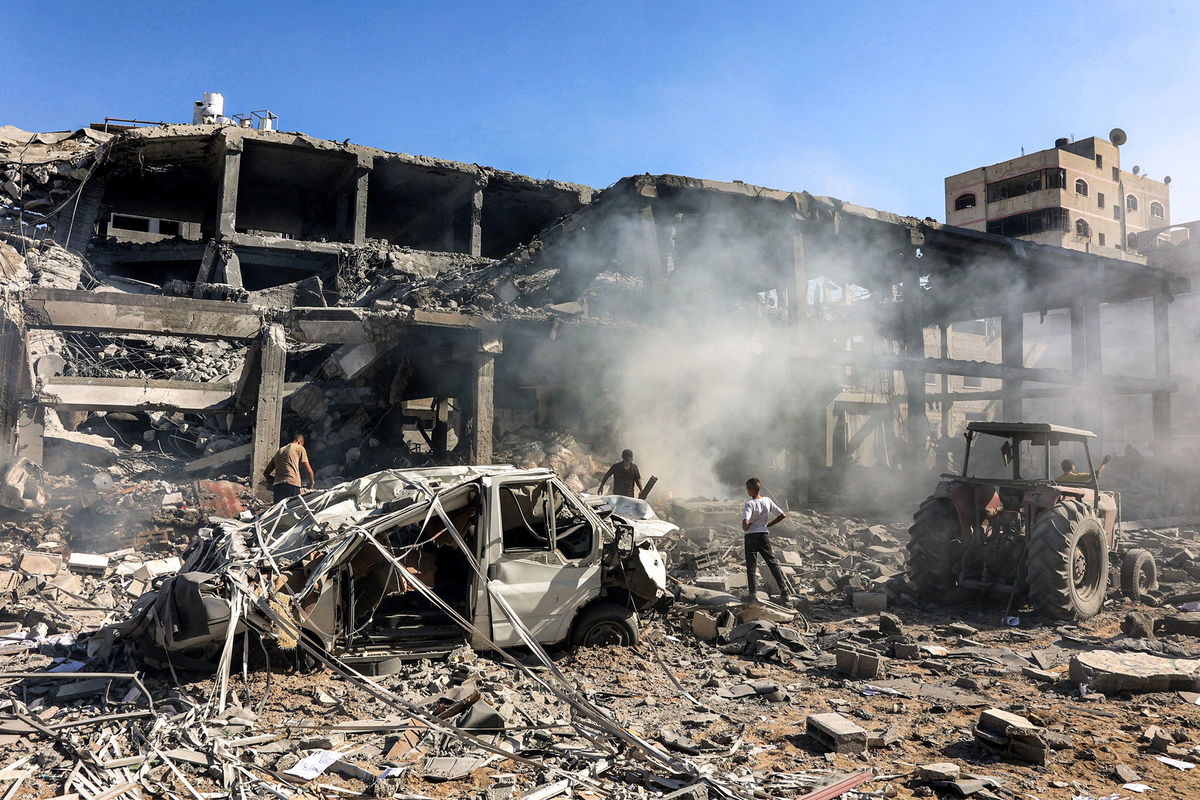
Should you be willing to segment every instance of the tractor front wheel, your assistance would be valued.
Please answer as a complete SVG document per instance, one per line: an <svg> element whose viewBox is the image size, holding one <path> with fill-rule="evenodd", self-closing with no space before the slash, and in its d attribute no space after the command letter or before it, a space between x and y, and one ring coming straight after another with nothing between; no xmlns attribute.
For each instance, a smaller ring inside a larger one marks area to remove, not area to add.
<svg viewBox="0 0 1200 800"><path fill-rule="evenodd" d="M943 499L931 497L923 502L914 516L914 522L909 531L910 539L907 545L908 553L908 578L918 595L932 599L945 599L945 594L954 587L957 576L957 567L952 558L953 541L958 538L959 524L953 505Z"/></svg>
<svg viewBox="0 0 1200 800"><path fill-rule="evenodd" d="M1150 552L1144 549L1136 548L1124 552L1121 561L1121 590L1126 597L1136 602L1140 602L1151 592L1158 588L1157 571L1153 556Z"/></svg>
<svg viewBox="0 0 1200 800"><path fill-rule="evenodd" d="M1109 562L1107 541L1100 521L1090 508L1077 500L1063 500L1040 514L1033 526L1027 553L1027 579L1030 597L1038 608L1056 619L1076 621L1090 618L1100 611L1106 592Z"/></svg>

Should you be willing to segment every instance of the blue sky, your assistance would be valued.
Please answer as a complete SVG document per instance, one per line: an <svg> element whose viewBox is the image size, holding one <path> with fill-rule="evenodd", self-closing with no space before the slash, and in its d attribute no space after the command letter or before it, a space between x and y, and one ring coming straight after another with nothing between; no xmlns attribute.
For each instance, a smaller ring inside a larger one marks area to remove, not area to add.
<svg viewBox="0 0 1200 800"><path fill-rule="evenodd" d="M782 2L402 2L54 2L8 2L0 38L0 123L36 130L66 129L111 116L190 122L191 104L204 91L223 91L228 113L269 107L281 116L283 128L405 152L432 155L601 187L627 174L668 172L807 190L901 213L943 218L942 179L949 174L1050 146L1057 136L1105 135L1115 125L1129 132L1122 164L1140 164L1152 177L1173 176L1173 221L1200 219L1200 84L1200 4L1188 2L822 3Z"/></svg>

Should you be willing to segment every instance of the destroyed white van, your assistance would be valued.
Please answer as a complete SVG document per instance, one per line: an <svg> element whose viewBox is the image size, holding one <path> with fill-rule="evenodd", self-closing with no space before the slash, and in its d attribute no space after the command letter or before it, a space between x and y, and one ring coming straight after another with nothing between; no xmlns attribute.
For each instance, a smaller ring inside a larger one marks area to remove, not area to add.
<svg viewBox="0 0 1200 800"><path fill-rule="evenodd" d="M666 569L653 540L674 526L657 519L631 519L614 512L615 503L574 494L550 470L490 466L387 470L321 492L283 501L250 522L222 521L203 531L184 554L184 568L141 598L117 635L151 645L153 650L211 658L238 633L251 628L285 648L318 649L367 674L380 674L404 659L445 653L466 641L479 650L506 648L529 643L592 645L637 643L637 613L666 598Z"/></svg>

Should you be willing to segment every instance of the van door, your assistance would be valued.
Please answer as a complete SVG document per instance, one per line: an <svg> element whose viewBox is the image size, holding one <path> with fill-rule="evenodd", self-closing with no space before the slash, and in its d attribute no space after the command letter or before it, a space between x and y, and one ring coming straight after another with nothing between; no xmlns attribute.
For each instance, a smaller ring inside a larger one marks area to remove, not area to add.
<svg viewBox="0 0 1200 800"><path fill-rule="evenodd" d="M552 643L566 639L577 609L600 594L600 561L601 531L599 520L555 479L523 476L496 481L492 487L491 523L495 531L488 573L494 591L503 598L539 642ZM495 599L489 596L492 637L501 647L522 644L505 611Z"/></svg>

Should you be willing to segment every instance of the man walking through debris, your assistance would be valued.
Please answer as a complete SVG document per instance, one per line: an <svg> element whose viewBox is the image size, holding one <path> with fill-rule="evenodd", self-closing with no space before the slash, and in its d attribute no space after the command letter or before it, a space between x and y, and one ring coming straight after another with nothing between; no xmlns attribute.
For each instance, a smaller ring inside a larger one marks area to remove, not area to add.
<svg viewBox="0 0 1200 800"><path fill-rule="evenodd" d="M290 442L279 449L264 471L264 478L271 481L274 477L273 490L273 499L275 503L301 494L301 472L303 471L309 489L315 488L315 476L310 464L305 447L305 437L297 432Z"/></svg>
<svg viewBox="0 0 1200 800"><path fill-rule="evenodd" d="M757 478L750 478L746 483L746 491L750 498L744 505L742 524L744 539L748 586L748 599L752 601L756 598L757 584L756 559L761 556L775 581L779 592L778 599L786 602L788 595L788 585L772 549L768 536L768 529L786 519L786 515L771 498L763 495L761 481Z"/></svg>
<svg viewBox="0 0 1200 800"><path fill-rule="evenodd" d="M598 494L603 495L604 486L610 477L613 479L613 494L631 497L638 497L643 488L639 469L633 460L634 455L632 450L626 449L621 453L622 461L613 464L603 478L599 487Z"/></svg>

